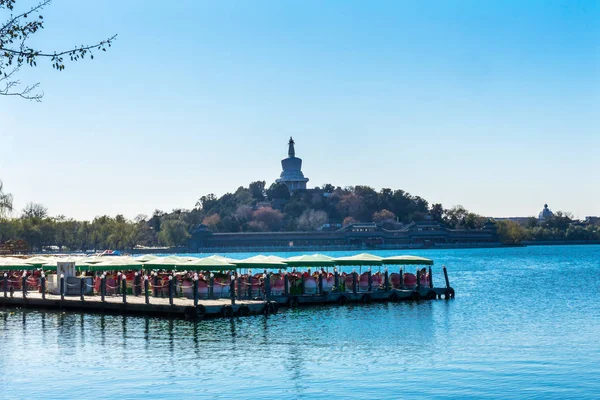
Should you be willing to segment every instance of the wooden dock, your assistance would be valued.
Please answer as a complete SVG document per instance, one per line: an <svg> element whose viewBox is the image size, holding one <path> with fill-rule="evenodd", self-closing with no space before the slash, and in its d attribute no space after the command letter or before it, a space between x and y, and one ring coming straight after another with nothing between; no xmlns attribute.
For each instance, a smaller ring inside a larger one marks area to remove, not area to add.
<svg viewBox="0 0 600 400"><path fill-rule="evenodd" d="M32 291L23 296L22 291L14 291L12 295L0 293L0 306L37 309L72 310L72 311L171 317L191 319L242 316L277 313L280 307L293 307L317 305L344 305L350 303L360 303L406 301L449 299L454 297L454 291L443 288L421 288L417 290L406 290L392 289L387 291L381 290L366 292L335 292L319 294L284 295L272 295L265 299L236 299L234 303L230 298L208 299L199 299L196 307L193 299L174 297L172 301L168 298L149 296L147 303L145 295L135 296L128 294L124 299L122 295L105 296L104 300L98 295L77 296L63 296L47 293L44 299L41 293Z"/></svg>

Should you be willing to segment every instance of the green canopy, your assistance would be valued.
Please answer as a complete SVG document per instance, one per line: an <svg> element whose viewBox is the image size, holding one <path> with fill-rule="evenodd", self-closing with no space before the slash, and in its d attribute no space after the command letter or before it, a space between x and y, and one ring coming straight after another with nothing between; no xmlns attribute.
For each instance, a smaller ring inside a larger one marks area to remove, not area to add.
<svg viewBox="0 0 600 400"><path fill-rule="evenodd" d="M286 269L287 265L285 263L286 259L281 257L271 256L258 255L242 260L236 260L232 262L239 268L250 268L277 269Z"/></svg>
<svg viewBox="0 0 600 400"><path fill-rule="evenodd" d="M40 266L48 263L49 262L53 261L53 258L40 256L37 256L22 260L24 263L36 266Z"/></svg>
<svg viewBox="0 0 600 400"><path fill-rule="evenodd" d="M336 265L345 266L355 266L378 265L382 265L383 258L381 257L365 253L356 255L344 257L335 258L334 261Z"/></svg>
<svg viewBox="0 0 600 400"><path fill-rule="evenodd" d="M384 264L401 265L433 265L433 260L427 258L415 256L405 255L395 256L384 258L383 261Z"/></svg>
<svg viewBox="0 0 600 400"><path fill-rule="evenodd" d="M145 254L147 255L144 255L133 258L134 261L144 263L145 263L156 259L160 257L153 255L149 254Z"/></svg>
<svg viewBox="0 0 600 400"><path fill-rule="evenodd" d="M321 266L325 267L330 266L334 266L335 264L334 258L325 255L319 254L315 254L311 255L306 255L291 257L283 261L290 266L305 267L317 267Z"/></svg>
<svg viewBox="0 0 600 400"><path fill-rule="evenodd" d="M208 257L206 258L208 258L226 262L226 263L235 264L235 262L239 261L240 260L226 257L219 255L212 255Z"/></svg>
<svg viewBox="0 0 600 400"><path fill-rule="evenodd" d="M155 259L144 263L144 267L156 267L157 269L164 268L175 268L184 264L189 261L181 257L175 256L167 256L165 257L158 257Z"/></svg>
<svg viewBox="0 0 600 400"><path fill-rule="evenodd" d="M86 266L77 266L77 269L84 271L104 271L127 270L135 270L143 268L143 263L134 261L132 258L126 257L103 257L107 259L99 263L90 264Z"/></svg>
<svg viewBox="0 0 600 400"><path fill-rule="evenodd" d="M183 270L196 271L226 271L235 269L237 267L233 264L213 258L207 257L205 258L196 258L192 261L188 261L184 263L177 266L177 269Z"/></svg>
<svg viewBox="0 0 600 400"><path fill-rule="evenodd" d="M36 266L26 263L25 260L17 258L7 257L6 258L0 257L0 270L31 270L36 269Z"/></svg>

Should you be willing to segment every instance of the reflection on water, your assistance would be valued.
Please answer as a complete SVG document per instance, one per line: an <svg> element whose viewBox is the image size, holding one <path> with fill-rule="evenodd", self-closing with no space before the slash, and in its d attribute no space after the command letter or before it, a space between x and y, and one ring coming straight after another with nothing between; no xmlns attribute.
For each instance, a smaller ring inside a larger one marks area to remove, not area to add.
<svg viewBox="0 0 600 400"><path fill-rule="evenodd" d="M4 350L0 362L0 374L3 378L3 392L20 394L25 386L28 397L57 398L101 397L114 399L138 397L163 399L196 397L225 398L312 398L489 397L517 398L537 396L546 398L589 397L599 392L600 322L600 264L600 246L440 251L420 254L448 264L457 299L448 301L300 308L273 315L191 322L180 320L8 309L0 311L0 339ZM557 278L568 275L569 279L561 280L557 291Z"/></svg>

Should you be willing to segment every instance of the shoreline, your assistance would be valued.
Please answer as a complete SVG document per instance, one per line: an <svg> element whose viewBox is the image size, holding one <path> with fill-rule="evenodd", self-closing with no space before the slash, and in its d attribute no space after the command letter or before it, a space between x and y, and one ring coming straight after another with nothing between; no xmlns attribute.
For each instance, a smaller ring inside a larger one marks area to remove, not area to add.
<svg viewBox="0 0 600 400"><path fill-rule="evenodd" d="M200 254L237 253L312 252L353 251L368 252L386 250L434 250L465 249L507 248L537 246L591 245L600 245L600 241L594 240L590 241L525 241L519 244L504 244L500 243L492 244L451 245L449 244L429 246L419 245L391 246L380 246L372 248L353 246L298 246L294 247L284 246L254 247L200 248L195 251L183 247L177 248L151 248L143 249L123 250L120 252L125 253L138 255L149 254ZM8 254L0 254L0 257L23 256L50 255L69 254L95 254L95 251L82 252L80 251L65 251L61 252L56 252Z"/></svg>

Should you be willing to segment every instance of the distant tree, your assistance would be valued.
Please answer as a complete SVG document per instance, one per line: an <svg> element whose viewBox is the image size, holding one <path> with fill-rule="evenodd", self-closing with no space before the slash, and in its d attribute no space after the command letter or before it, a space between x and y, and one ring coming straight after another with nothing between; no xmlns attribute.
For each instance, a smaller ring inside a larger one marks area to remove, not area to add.
<svg viewBox="0 0 600 400"><path fill-rule="evenodd" d="M255 221L250 221L247 225L247 227L248 231L253 232L265 232L269 230L263 221L257 221L253 220Z"/></svg>
<svg viewBox="0 0 600 400"><path fill-rule="evenodd" d="M208 210L213 207L216 203L217 199L215 195L213 193L203 196L197 201L196 206L197 207L203 210Z"/></svg>
<svg viewBox="0 0 600 400"><path fill-rule="evenodd" d="M270 231L278 231L281 227L283 219L283 214L279 211L268 207L264 207L257 210L253 213L253 220L258 223L262 223Z"/></svg>
<svg viewBox="0 0 600 400"><path fill-rule="evenodd" d="M148 222L148 224L152 230L153 229L156 233L160 232L162 219L165 215L166 214L162 211L158 209L154 211L153 215Z"/></svg>
<svg viewBox="0 0 600 400"><path fill-rule="evenodd" d="M388 220L394 221L396 218L395 214L390 211L386 209L383 209L383 210L375 212L372 217L372 221L377 223L381 223L385 221L390 221Z"/></svg>
<svg viewBox="0 0 600 400"><path fill-rule="evenodd" d="M472 229L479 229L483 228L484 225L487 220L488 219L484 217L470 212L466 214L466 215L463 219L463 225L465 228Z"/></svg>
<svg viewBox="0 0 600 400"><path fill-rule="evenodd" d="M161 230L158 236L159 242L164 245L169 246L181 246L185 245L190 236L187 226L183 221L179 220L167 220L162 223Z"/></svg>
<svg viewBox="0 0 600 400"><path fill-rule="evenodd" d="M256 201L264 201L266 196L265 187L267 182L263 181L256 181L249 184L249 188L248 188L251 195Z"/></svg>
<svg viewBox="0 0 600 400"><path fill-rule="evenodd" d="M322 191L326 193L331 193L335 190L335 186L331 184L327 184L323 185Z"/></svg>
<svg viewBox="0 0 600 400"><path fill-rule="evenodd" d="M326 212L319 210L307 210L298 218L297 227L298 229L304 231L310 231L315 230L328 222L328 217Z"/></svg>
<svg viewBox="0 0 600 400"><path fill-rule="evenodd" d="M236 200L238 204L243 205L251 205L255 202L251 194L249 189L240 186L234 194Z"/></svg>
<svg viewBox="0 0 600 400"><path fill-rule="evenodd" d="M273 183L266 192L268 200L278 199L289 200L291 196L288 188L285 184L281 183Z"/></svg>
<svg viewBox="0 0 600 400"><path fill-rule="evenodd" d="M556 211L553 216L549 218L544 221L544 226L550 229L554 228L562 231L566 231L566 230L573 221L573 217L571 213L559 211Z"/></svg>
<svg viewBox="0 0 600 400"><path fill-rule="evenodd" d="M38 219L42 219L47 217L48 213L47 208L41 204L31 202L26 204L25 208L22 211L22 218Z"/></svg>
<svg viewBox="0 0 600 400"><path fill-rule="evenodd" d="M364 220L364 216L368 211L361 197L353 193L344 194L337 205L337 209L342 217L351 217L355 220Z"/></svg>
<svg viewBox="0 0 600 400"><path fill-rule="evenodd" d="M457 228L463 223L468 212L462 205L458 205L446 210L445 211L445 223L453 228Z"/></svg>
<svg viewBox="0 0 600 400"><path fill-rule="evenodd" d="M29 47L27 43L32 36L44 27L44 20L40 12L52 1L44 0L34 6L27 6L21 11L14 11L16 0L0 0L0 13L5 13L5 20L0 27L0 82L4 87L0 86L0 95L11 96L17 96L31 100L41 101L43 94L37 91L40 83L37 83L20 88L20 82L15 76L23 65L36 66L38 58L47 59L52 63L52 67L58 71L62 71L65 67L64 63L66 56L71 61L77 61L89 55L90 59L94 58L93 51L106 51L106 47L110 47L112 42L116 39L116 35L92 45L81 46L68 49L47 52Z"/></svg>
<svg viewBox="0 0 600 400"><path fill-rule="evenodd" d="M219 214L212 214L207 216L203 219L202 223L207 226L210 230L215 232L218 231L218 227L221 222L221 218L220 218Z"/></svg>
<svg viewBox="0 0 600 400"><path fill-rule="evenodd" d="M496 222L498 230L498 234L501 241L505 243L518 244L526 238L527 234L526 230L522 226L516 222L509 220L501 220Z"/></svg>
<svg viewBox="0 0 600 400"><path fill-rule="evenodd" d="M235 218L239 221L243 223L248 221L251 220L254 211L252 206L244 204L239 206L238 207L234 215Z"/></svg>
<svg viewBox="0 0 600 400"><path fill-rule="evenodd" d="M4 192L3 189L3 183L0 179L0 218L4 217L13 210L13 199L12 195Z"/></svg>
<svg viewBox="0 0 600 400"><path fill-rule="evenodd" d="M539 221L537 218L533 217L528 217L525 226L530 229L538 226Z"/></svg>
<svg viewBox="0 0 600 400"><path fill-rule="evenodd" d="M442 204L438 203L431 205L430 212L430 214L433 220L439 222L443 222L444 209L443 208Z"/></svg>
<svg viewBox="0 0 600 400"><path fill-rule="evenodd" d="M356 223L356 221L351 217L347 217L345 218L344 219L342 225L345 226Z"/></svg>

